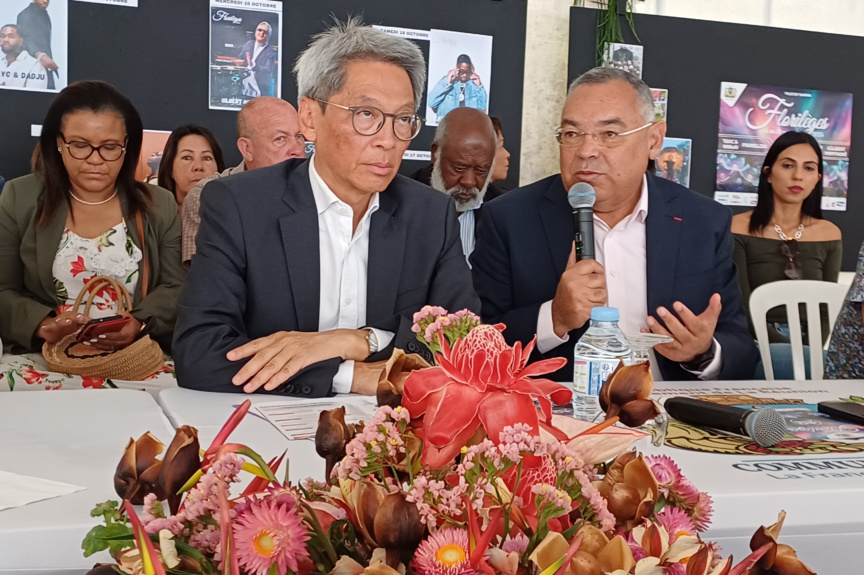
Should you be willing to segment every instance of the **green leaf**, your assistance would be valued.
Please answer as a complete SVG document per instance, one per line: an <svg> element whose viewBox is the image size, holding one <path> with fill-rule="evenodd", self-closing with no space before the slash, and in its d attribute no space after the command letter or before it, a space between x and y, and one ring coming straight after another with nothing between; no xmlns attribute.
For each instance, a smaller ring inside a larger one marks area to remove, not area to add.
<svg viewBox="0 0 864 575"><path fill-rule="evenodd" d="M105 502L98 504L90 513L91 517L95 517L104 516L107 520L110 515L112 518L115 512L119 506L118 502L114 500L109 500Z"/></svg>
<svg viewBox="0 0 864 575"><path fill-rule="evenodd" d="M63 303L67 302L69 298L68 291L63 282L55 278L54 280L55 290L58 299Z"/></svg>
<svg viewBox="0 0 864 575"><path fill-rule="evenodd" d="M123 549L134 546L134 543L130 543L133 539L133 534L131 528L122 523L110 523L107 525L98 525L91 529L82 542L82 548L84 551L84 556L88 557L100 551L109 550L112 554Z"/></svg>
<svg viewBox="0 0 864 575"><path fill-rule="evenodd" d="M14 375L14 370L8 372L8 378L10 391L14 391L15 382Z"/></svg>

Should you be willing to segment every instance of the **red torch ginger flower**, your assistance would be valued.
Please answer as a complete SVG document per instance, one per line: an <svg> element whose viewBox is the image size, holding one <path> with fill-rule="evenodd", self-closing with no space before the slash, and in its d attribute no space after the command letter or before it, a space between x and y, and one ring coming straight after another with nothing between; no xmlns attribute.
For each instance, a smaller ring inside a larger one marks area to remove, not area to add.
<svg viewBox="0 0 864 575"><path fill-rule="evenodd" d="M533 400L539 401L543 423L550 424L552 415L550 398L558 405L570 402L573 393L564 386L546 379L534 379L539 375L555 371L567 363L565 358L543 360L526 367L537 338L523 348L520 341L510 348L501 333L504 326L479 325L450 348L444 337L440 338L442 353L436 357L439 366L412 371L405 383L403 403L414 419L425 415L423 423L424 438L423 463L437 469L453 459L482 423L488 437L496 441L505 427L520 423L528 424L538 435L541 423Z"/></svg>

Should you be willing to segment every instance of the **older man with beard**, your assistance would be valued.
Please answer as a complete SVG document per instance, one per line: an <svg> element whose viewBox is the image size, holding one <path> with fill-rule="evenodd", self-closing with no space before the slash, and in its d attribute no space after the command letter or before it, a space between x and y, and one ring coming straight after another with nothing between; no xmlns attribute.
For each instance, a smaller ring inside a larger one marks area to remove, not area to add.
<svg viewBox="0 0 864 575"><path fill-rule="evenodd" d="M431 165L413 174L412 178L450 196L454 199L459 217L462 246L466 261L474 249L476 224L480 217L483 201L491 199L487 194L492 175L497 146L497 136L492 122L486 113L472 108L457 108L446 115L438 125L431 149Z"/></svg>

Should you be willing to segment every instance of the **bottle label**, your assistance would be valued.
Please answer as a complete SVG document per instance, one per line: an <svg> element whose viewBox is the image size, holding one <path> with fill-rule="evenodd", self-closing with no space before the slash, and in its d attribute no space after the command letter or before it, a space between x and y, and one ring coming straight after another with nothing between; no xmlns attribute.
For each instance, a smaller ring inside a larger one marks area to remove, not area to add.
<svg viewBox="0 0 864 575"><path fill-rule="evenodd" d="M578 394L595 397L599 396L600 389L606 380L616 368L619 362L619 359L595 360L590 360L574 359L574 391Z"/></svg>

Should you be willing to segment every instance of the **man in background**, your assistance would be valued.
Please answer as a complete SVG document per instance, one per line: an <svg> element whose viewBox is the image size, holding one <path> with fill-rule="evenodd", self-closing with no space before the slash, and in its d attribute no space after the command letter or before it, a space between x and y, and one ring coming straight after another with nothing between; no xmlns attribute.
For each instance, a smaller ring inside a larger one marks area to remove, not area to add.
<svg viewBox="0 0 864 575"><path fill-rule="evenodd" d="M248 68L252 70L257 88L260 96L275 96L275 83L278 61L278 52L269 42L272 32L270 24L266 22L260 22L256 28L254 39L247 42L241 51L240 57Z"/></svg>
<svg viewBox="0 0 864 575"><path fill-rule="evenodd" d="M182 257L184 265L188 268L191 264L192 255L196 253L195 241L201 221L199 213L202 191L207 183L218 178L277 164L292 158L302 158L305 154L305 141L300 131L297 111L291 104L278 98L270 97L260 97L250 101L238 112L237 123L237 146L243 158L240 164L202 180L191 189L183 204L182 213Z"/></svg>
<svg viewBox="0 0 864 575"><path fill-rule="evenodd" d="M448 72L429 92L429 106L436 112L439 123L451 110L462 107L472 108L485 111L487 107L487 94L479 76L475 71L473 64L469 56L465 54L460 54L457 59L456 67Z"/></svg>
<svg viewBox="0 0 864 575"><path fill-rule="evenodd" d="M0 28L0 49L4 55L0 62L0 86L37 89L47 89L47 73L38 60L34 58L23 48L24 40L20 34L17 25L8 24Z"/></svg>
<svg viewBox="0 0 864 575"><path fill-rule="evenodd" d="M17 18L17 23L20 34L25 39L24 49L38 60L46 71L47 79L47 89L51 90L55 89L54 77L59 69L52 56L51 42L52 38L52 25L50 17L47 11L51 0L33 0L33 2L20 12Z"/></svg>
<svg viewBox="0 0 864 575"><path fill-rule="evenodd" d="M492 122L485 112L469 108L460 108L452 111L439 123L431 148L431 164L415 173L412 178L428 185L454 199L460 224L460 232L463 252L467 260L474 248L476 223L479 219L484 200L489 199L488 190L492 175L497 146L497 140Z"/></svg>

